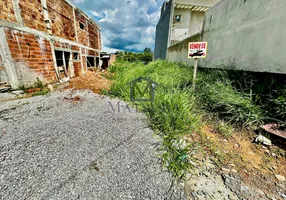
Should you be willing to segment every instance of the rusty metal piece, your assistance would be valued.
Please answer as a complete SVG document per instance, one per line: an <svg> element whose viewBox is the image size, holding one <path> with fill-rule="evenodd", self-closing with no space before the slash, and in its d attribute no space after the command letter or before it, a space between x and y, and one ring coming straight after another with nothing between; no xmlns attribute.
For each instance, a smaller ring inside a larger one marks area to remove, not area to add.
<svg viewBox="0 0 286 200"><path fill-rule="evenodd" d="M278 125L276 124L268 124L261 127L261 128L269 133L270 133L283 138L286 139L286 131L284 130L280 130L278 129Z"/></svg>

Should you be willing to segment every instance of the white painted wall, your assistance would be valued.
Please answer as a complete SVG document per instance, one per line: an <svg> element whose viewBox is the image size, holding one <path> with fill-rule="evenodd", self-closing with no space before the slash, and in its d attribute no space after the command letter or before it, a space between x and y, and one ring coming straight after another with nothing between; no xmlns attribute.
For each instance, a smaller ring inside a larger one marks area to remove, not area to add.
<svg viewBox="0 0 286 200"><path fill-rule="evenodd" d="M176 15L181 15L181 21L179 22L173 21L171 40L174 41L181 41L187 38L192 35L194 35L201 32L202 30L204 19L205 14L204 12L200 12L192 11L189 9L175 9L174 13L174 17L175 19Z"/></svg>
<svg viewBox="0 0 286 200"><path fill-rule="evenodd" d="M190 36L201 32L202 30L205 14L204 12L200 12L192 11L191 14L191 18L189 24L189 29L188 31Z"/></svg>
<svg viewBox="0 0 286 200"><path fill-rule="evenodd" d="M188 56L188 46L189 42L195 42L199 40L201 36L199 34L188 38L187 38L181 42L172 46L168 48L167 59L168 61L177 62L181 62L189 65L192 66L194 65L195 61L194 59L189 59Z"/></svg>
<svg viewBox="0 0 286 200"><path fill-rule="evenodd" d="M174 17L175 19L176 15L180 15L181 16L181 20L182 21L178 22L174 20L173 22L172 31L171 40L178 40L178 36L179 37L183 35L187 35L185 36L188 37L189 25L190 20L191 16L191 11L186 9L175 9L173 18Z"/></svg>
<svg viewBox="0 0 286 200"><path fill-rule="evenodd" d="M206 13L205 24L203 39L204 40L208 41L208 56L206 60L202 60L201 65L205 67L242 69L250 71L261 72L286 73L286 58L285 54L286 44L286 16L285 12L286 8L286 0L223 0L213 8Z"/></svg>

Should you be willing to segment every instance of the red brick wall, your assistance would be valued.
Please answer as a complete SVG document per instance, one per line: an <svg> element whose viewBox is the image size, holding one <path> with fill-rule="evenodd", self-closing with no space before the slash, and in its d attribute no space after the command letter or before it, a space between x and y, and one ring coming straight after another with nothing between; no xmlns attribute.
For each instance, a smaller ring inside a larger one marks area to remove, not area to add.
<svg viewBox="0 0 286 200"><path fill-rule="evenodd" d="M96 49L101 49L101 43L100 32L98 28L97 24L92 21L88 20L87 16L83 12L78 9L75 9L76 23L74 21L74 8L70 5L64 0L47 0L47 6L49 17L51 21L52 30L52 34L59 37L76 42L76 31L78 35L78 43ZM44 8L42 7L41 0L20 0L19 2L20 12L24 25L30 28L40 31L48 33L44 17ZM0 0L0 19L12 22L16 22L12 0ZM80 22L84 24L84 29L80 29Z"/></svg>
<svg viewBox="0 0 286 200"><path fill-rule="evenodd" d="M95 49L99 49L99 31L96 25L97 24L93 24L95 23L89 21L88 23L88 27L89 37L90 47Z"/></svg>
<svg viewBox="0 0 286 200"><path fill-rule="evenodd" d="M55 41L54 44L54 46L58 48L69 49L71 48L71 45L67 43L63 42Z"/></svg>
<svg viewBox="0 0 286 200"><path fill-rule="evenodd" d="M82 73L81 62L75 62L73 63L75 76L80 76Z"/></svg>
<svg viewBox="0 0 286 200"><path fill-rule="evenodd" d="M83 66L83 70L84 72L87 71L87 60L85 56L82 57Z"/></svg>
<svg viewBox="0 0 286 200"><path fill-rule="evenodd" d="M52 23L52 29L53 35L67 39L72 41L76 41L76 37L74 24L73 7L63 0L48 0L47 2L48 6L49 18L51 19Z"/></svg>
<svg viewBox="0 0 286 200"><path fill-rule="evenodd" d="M102 45L101 41L102 43L101 38L101 33L102 32L98 31L99 39L98 37L99 43L99 48L97 49L102 50Z"/></svg>
<svg viewBox="0 0 286 200"><path fill-rule="evenodd" d="M12 2L12 0L0 0L0 19L12 22L16 22L16 18L14 12L14 8Z"/></svg>
<svg viewBox="0 0 286 200"><path fill-rule="evenodd" d="M21 14L24 25L30 28L36 29L40 31L45 32L47 31L46 26L42 12L43 12L43 9L40 0L20 0L19 7L20 5Z"/></svg>
<svg viewBox="0 0 286 200"><path fill-rule="evenodd" d="M77 9L75 11L76 19L76 23L78 35L78 43L82 44L86 46L90 45L88 43L88 29L87 20L85 16ZM81 29L80 27L80 23L84 24L84 29Z"/></svg>
<svg viewBox="0 0 286 200"><path fill-rule="evenodd" d="M48 39L41 38L28 33L6 28L5 32L12 58L15 63L19 73L24 77L29 78L29 73L34 74L44 79L44 81L49 82L58 81L54 67L54 63L50 45ZM96 23L89 20L87 16L83 12L78 9L74 8L64 0L47 0L47 6L49 18L51 20L52 34L59 37L75 42L77 42L76 35L78 35L78 43L96 49L101 49L101 38L99 29ZM47 29L44 14L45 11L41 4L41 0L20 0L19 3L20 13L25 27L38 30L47 34L50 33ZM55 47L77 51L85 55L73 63L76 75L80 75L82 72L82 62L84 71L86 71L86 56L99 56L98 52L90 50L62 42L54 42ZM3 20L11 22L17 22L12 1L13 0L0 0L0 20ZM80 22L84 24L84 29L80 29ZM30 69L27 71L24 69Z"/></svg>
<svg viewBox="0 0 286 200"><path fill-rule="evenodd" d="M88 50L87 53L87 55L92 56L99 56L99 53L95 51L91 50Z"/></svg>
<svg viewBox="0 0 286 200"><path fill-rule="evenodd" d="M50 45L48 41L42 38L26 33L13 30L6 28L5 32L7 40L12 56L13 61L18 62L24 63L26 67L27 67L40 76L41 75L43 76L46 82L52 82L57 80L56 74L55 72L53 59ZM17 63L16 66L17 69Z"/></svg>
<svg viewBox="0 0 286 200"><path fill-rule="evenodd" d="M111 54L110 60L110 64L114 63L115 61L116 63L116 55L115 54Z"/></svg>

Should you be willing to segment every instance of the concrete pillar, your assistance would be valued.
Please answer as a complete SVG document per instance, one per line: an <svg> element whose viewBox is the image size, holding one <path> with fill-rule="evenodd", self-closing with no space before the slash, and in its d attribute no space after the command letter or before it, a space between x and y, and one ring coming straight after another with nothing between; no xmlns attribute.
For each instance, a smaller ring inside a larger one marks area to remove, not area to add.
<svg viewBox="0 0 286 200"><path fill-rule="evenodd" d="M22 19L21 12L19 4L19 0L14 0L12 1L13 5L16 19L19 24L23 25L23 21Z"/></svg>
<svg viewBox="0 0 286 200"><path fill-rule="evenodd" d="M1 54L3 64L8 77L8 82L11 86L12 88L16 88L20 86L19 80L17 76L15 64L12 58L11 54L7 41L4 29L6 29L2 27L0 27L0 56Z"/></svg>

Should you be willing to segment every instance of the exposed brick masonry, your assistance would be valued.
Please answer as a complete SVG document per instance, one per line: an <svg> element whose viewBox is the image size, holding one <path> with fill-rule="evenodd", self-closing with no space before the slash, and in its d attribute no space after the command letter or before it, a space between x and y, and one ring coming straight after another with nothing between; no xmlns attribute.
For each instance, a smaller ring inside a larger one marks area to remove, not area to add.
<svg viewBox="0 0 286 200"><path fill-rule="evenodd" d="M30 28L36 29L43 32L47 32L46 27L44 20L44 16L42 15L43 11L42 5L40 0L32 0L34 1L28 0L21 0L19 4L20 5L21 15L24 25Z"/></svg>
<svg viewBox="0 0 286 200"><path fill-rule="evenodd" d="M12 22L16 22L16 19L13 6L12 1L13 0L0 0L0 19Z"/></svg>
<svg viewBox="0 0 286 200"><path fill-rule="evenodd" d="M22 63L29 67L29 68L45 78L47 82L52 82L56 80L56 75L55 73L53 59L50 45L48 41L40 37L37 37L31 34L21 32L13 30L6 28L5 31L6 36L13 60L17 63L17 62Z"/></svg>
<svg viewBox="0 0 286 200"><path fill-rule="evenodd" d="M86 70L87 63L86 56L100 57L99 52L94 50L101 50L101 39L100 30L97 24L89 19L82 11L74 7L64 0L46 0L47 4L47 8L44 8L40 0L19 0L19 9L16 8L18 14L16 15L22 18L23 25L17 25L20 27L27 27L42 32L41 37L32 34L29 29L21 31L13 28L5 28L5 32L6 38L11 54L16 69L20 69L23 65L44 79L45 82L52 82L57 81L57 75L54 64L52 48L49 42L53 43L54 48L66 51L72 53L79 53L78 60L71 60L74 70L75 76L79 75ZM17 24L14 5L12 0L0 0L0 24L2 20ZM50 39L44 35L50 36L48 35L56 36L67 40L69 41L62 41L58 39L50 41ZM45 19L45 13L48 13L48 19ZM83 27L79 27L82 22ZM48 30L49 25L52 29ZM91 51L89 48L96 49ZM78 46L73 43L78 43ZM85 47L79 45L81 45L87 46Z"/></svg>
<svg viewBox="0 0 286 200"><path fill-rule="evenodd" d="M54 35L73 41L76 41L76 37L74 25L73 8L72 6L71 6L66 2L62 0L49 0L48 2L47 0L49 15L50 19L52 22L52 31Z"/></svg>

